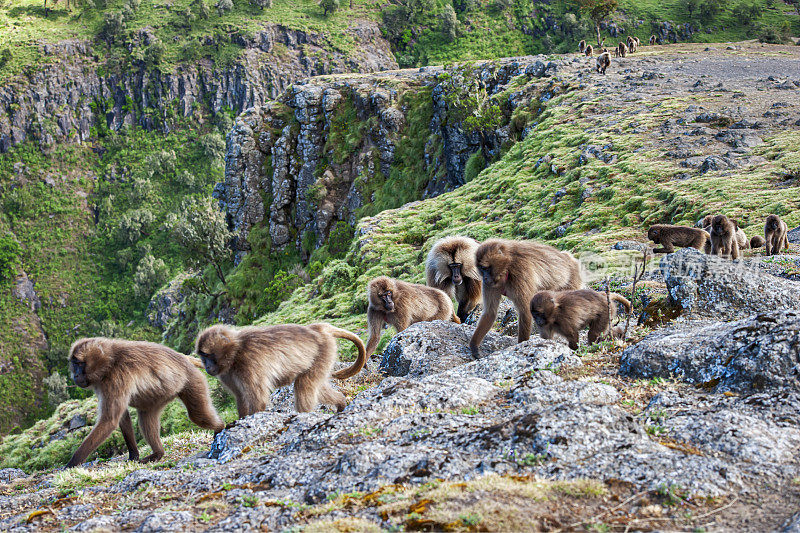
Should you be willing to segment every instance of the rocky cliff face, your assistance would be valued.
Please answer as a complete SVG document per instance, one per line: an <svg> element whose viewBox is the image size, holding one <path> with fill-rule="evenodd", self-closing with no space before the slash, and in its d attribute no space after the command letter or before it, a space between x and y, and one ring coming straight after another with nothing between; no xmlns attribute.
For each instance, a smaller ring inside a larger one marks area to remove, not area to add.
<svg viewBox="0 0 800 533"><path fill-rule="evenodd" d="M247 250L246 236L252 226L267 224L273 247L279 249L291 243L302 245L310 234L316 244L321 243L337 220L354 225L357 212L388 190L399 191L395 197L384 201L380 208L397 207L404 202L437 195L464 184L468 159L478 152L484 160L490 160L519 137L508 120L517 106L534 98L548 99L558 89L555 82L543 82L537 91L515 90L510 84L519 75L526 80L553 76L559 65L542 57L530 56L468 66L456 71L434 67L358 76L325 76L292 86L279 100L247 111L239 117L228 137L225 179L215 190L238 236L238 251ZM487 127L468 127L468 116L486 111L469 99L473 90L488 98L508 90L499 122ZM399 177L398 169L413 167L420 173Z"/></svg>
<svg viewBox="0 0 800 533"><path fill-rule="evenodd" d="M76 41L42 45L42 54L51 59L42 67L0 86L0 153L27 139L37 140L43 147L58 142L81 142L87 140L99 118L114 130L125 124L138 124L146 128L169 129L171 115L193 117L206 110L216 113L225 107L238 111L262 104L281 93L293 82L310 76L354 71L367 72L396 68L394 57L376 25L370 22L357 21L350 29L356 42L356 51L350 56L326 49L323 36L270 24L252 37L238 37L235 42L244 48L241 57L230 67L220 68L205 60L189 67L183 65L172 72L146 69L142 66L121 74L101 75L102 58L93 51L91 43ZM151 37L145 31L136 37L146 46Z"/></svg>

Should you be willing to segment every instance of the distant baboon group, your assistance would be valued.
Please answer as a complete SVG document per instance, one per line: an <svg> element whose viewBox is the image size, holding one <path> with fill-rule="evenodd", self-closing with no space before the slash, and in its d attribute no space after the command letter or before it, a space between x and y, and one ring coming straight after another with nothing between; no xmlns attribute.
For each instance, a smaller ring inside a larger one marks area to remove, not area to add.
<svg viewBox="0 0 800 533"><path fill-rule="evenodd" d="M625 58L628 54L636 52L641 45L640 38L633 36L628 36L625 42L620 42L613 50L614 57L619 58ZM596 49L599 53L595 63L595 68L598 73L605 74L607 69L611 63L611 52L603 46L605 39L603 39ZM585 40L581 40L578 45L578 52L590 58L594 55L595 49L591 44L587 44ZM649 42L650 46L656 44L657 40L656 35L651 35Z"/></svg>
<svg viewBox="0 0 800 533"><path fill-rule="evenodd" d="M653 250L654 253L674 253L674 246L691 247L701 250L708 254L720 256L736 260L740 258L742 250L760 248L766 244L766 255L776 255L783 249L788 249L787 226L778 215L771 214L767 217L764 228L764 236L756 235L749 239L736 220L723 214L707 215L696 223L694 228L685 226L658 224L651 226L648 231L648 239L662 246Z"/></svg>

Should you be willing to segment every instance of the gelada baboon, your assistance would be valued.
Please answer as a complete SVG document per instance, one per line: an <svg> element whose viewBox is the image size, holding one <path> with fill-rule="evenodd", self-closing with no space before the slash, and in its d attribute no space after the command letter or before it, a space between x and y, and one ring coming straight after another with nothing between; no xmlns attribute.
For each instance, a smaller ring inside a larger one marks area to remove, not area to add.
<svg viewBox="0 0 800 533"><path fill-rule="evenodd" d="M604 52L597 57L596 62L596 69L598 73L605 74L608 67L611 63L611 57L608 52Z"/></svg>
<svg viewBox="0 0 800 533"><path fill-rule="evenodd" d="M777 215L771 213L766 220L764 230L764 238L766 246L766 255L778 255L784 249L789 249L788 236L788 225Z"/></svg>
<svg viewBox="0 0 800 533"><path fill-rule="evenodd" d="M576 350L578 346L579 334L582 329L589 325L588 342L593 343L603 336L620 337L622 332L617 328L612 329L611 325L617 314L617 303L621 303L629 314L631 310L631 304L627 299L617 293L607 293L586 289L560 292L544 291L536 293L530 302L530 310L543 338L551 340L556 333L566 338L571 349Z"/></svg>
<svg viewBox="0 0 800 533"><path fill-rule="evenodd" d="M627 43L628 49L630 53L634 53L637 51L639 42L637 38L628 36L630 37L627 38Z"/></svg>
<svg viewBox="0 0 800 533"><path fill-rule="evenodd" d="M655 45L657 41L657 37L655 35L651 35L650 39L649 40L649 44L651 45Z"/></svg>
<svg viewBox="0 0 800 533"><path fill-rule="evenodd" d="M119 426L129 452L129 460L138 460L139 454L128 406L138 409L139 428L153 452L141 462L157 461L163 457L164 450L159 437L161 413L165 406L177 397L184 403L191 421L201 427L219 432L224 428L224 424L211 403L206 379L197 367L201 366L199 361L155 343L119 340L97 337L80 339L73 344L69 353L69 363L72 380L80 387L93 389L98 399L97 423L69 461L67 467L79 466Z"/></svg>
<svg viewBox="0 0 800 533"><path fill-rule="evenodd" d="M305 325L290 324L269 326L254 326L238 329L224 325L214 325L201 332L196 341L196 350L209 374L218 377L222 383L235 397L239 419L264 410L270 405L270 395L275 389L294 383L295 408L299 412L309 412L320 403L335 407L340 412L346 405L345 396L329 384L329 378L345 379L358 373L366 363L365 347L360 338L349 331L324 323ZM332 369L337 360L337 338L351 340L356 346L359 355L353 365L332 374Z"/></svg>
<svg viewBox="0 0 800 533"><path fill-rule="evenodd" d="M755 236L748 240L744 230L738 227L738 223L734 222L736 225L736 240L739 246L740 250L751 248L758 248L764 245L764 239L760 236ZM695 227L701 227L710 233L714 215L707 215L702 219L701 219L696 223Z"/></svg>
<svg viewBox="0 0 800 533"><path fill-rule="evenodd" d="M585 40L581 40L579 43L578 47L579 49L579 53L583 54L585 51L587 44Z"/></svg>
<svg viewBox="0 0 800 533"><path fill-rule="evenodd" d="M617 49L617 52L620 57L626 57L628 52L628 47L625 43L621 42L620 42Z"/></svg>
<svg viewBox="0 0 800 533"><path fill-rule="evenodd" d="M441 239L435 243L428 255L426 263L426 277L427 285L442 290L458 302L457 316L463 322L480 301L481 295L481 277L476 267L475 256L479 243L472 238L460 236L454 236Z"/></svg>
<svg viewBox="0 0 800 533"><path fill-rule="evenodd" d="M378 344L384 324L392 325L399 332L418 322L438 320L452 320L460 325L461 321L454 311L451 299L445 292L439 289L381 276L370 281L368 285L368 306L367 315L369 334L367 345L367 356L372 355Z"/></svg>
<svg viewBox="0 0 800 533"><path fill-rule="evenodd" d="M591 44L587 45L584 51L584 53L587 57L591 57L593 54L593 48Z"/></svg>
<svg viewBox="0 0 800 533"><path fill-rule="evenodd" d="M724 215L714 215L710 228L711 242L711 254L724 256L735 260L740 258L740 246L739 239L737 239L738 225L736 221Z"/></svg>
<svg viewBox="0 0 800 533"><path fill-rule="evenodd" d="M708 232L702 229L676 225L657 224L650 227L648 231L648 239L652 240L655 244L660 244L661 248L654 249L652 253L672 253L675 251L674 246L687 247L692 247L707 253L710 251L710 236Z"/></svg>
<svg viewBox="0 0 800 533"><path fill-rule="evenodd" d="M580 264L570 253L560 251L550 246L531 241L517 241L501 239L491 239L481 244L476 253L477 267L483 278L482 296L483 310L469 345L473 357L479 357L479 346L492 326L497 316L499 304L502 296L508 297L515 306L518 316L518 342L530 339L532 321L530 310L530 301L534 294L542 290L563 290L580 289L583 284Z"/></svg>

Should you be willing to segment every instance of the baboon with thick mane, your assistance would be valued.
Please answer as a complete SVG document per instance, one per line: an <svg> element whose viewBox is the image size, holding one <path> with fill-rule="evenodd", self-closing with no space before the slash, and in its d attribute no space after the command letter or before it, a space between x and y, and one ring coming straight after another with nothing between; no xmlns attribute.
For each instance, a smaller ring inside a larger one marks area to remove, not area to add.
<svg viewBox="0 0 800 533"><path fill-rule="evenodd" d="M299 412L309 412L320 403L335 407L340 412L347 404L343 394L331 386L329 378L345 379L358 373L366 363L365 345L357 335L326 323L308 325L289 324L270 326L252 326L239 329L220 324L209 327L200 333L196 341L196 350L209 374L218 377L222 383L235 397L239 419L264 410L270 405L270 395L276 389L294 383L295 408ZM358 351L357 359L350 367L331 373L337 359L337 337L354 342Z"/></svg>
<svg viewBox="0 0 800 533"><path fill-rule="evenodd" d="M747 236L743 229L739 227L737 222L733 221L736 226L735 237L740 250L751 248L755 249L764 245L764 239L760 236L754 236L748 240ZM699 220L695 225L695 227L701 227L710 233L714 215L706 215L704 218Z"/></svg>
<svg viewBox="0 0 800 533"><path fill-rule="evenodd" d="M677 225L657 224L651 226L648 231L648 238L656 244L660 244L662 248L657 248L652 251L655 253L672 253L675 251L674 246L687 247L692 247L707 253L710 251L710 236L708 232L702 229Z"/></svg>
<svg viewBox="0 0 800 533"><path fill-rule="evenodd" d="M583 54L585 51L587 44L585 40L581 40L579 43L578 47L579 49L579 53Z"/></svg>
<svg viewBox="0 0 800 533"><path fill-rule="evenodd" d="M778 215L772 214L766 218L764 230L764 238L766 246L766 255L778 255L784 249L789 249L788 236L788 226Z"/></svg>
<svg viewBox="0 0 800 533"><path fill-rule="evenodd" d="M594 56L593 55L593 49L592 45L588 44L585 49L584 52L584 54L588 57Z"/></svg>
<svg viewBox="0 0 800 533"><path fill-rule="evenodd" d="M611 325L617 314L617 303L621 303L629 314L631 310L631 304L627 299L617 293L605 293L587 289L557 292L549 291L542 291L535 294L530 303L530 311L540 329L541 337L551 340L556 333L566 338L571 349L578 349L579 334L582 329L589 325L588 341L591 345L603 336L620 337L622 332L616 328L612 329Z"/></svg>
<svg viewBox="0 0 800 533"><path fill-rule="evenodd" d="M625 42L621 42L618 44L617 51L618 55L623 58L627 56L628 51L628 47Z"/></svg>
<svg viewBox="0 0 800 533"><path fill-rule="evenodd" d="M138 460L139 453L128 406L138 409L140 430L153 452L141 462L157 461L163 457L164 449L160 439L160 417L164 407L177 397L184 403L191 421L201 427L219 432L224 428L224 423L212 405L206 380L198 368L202 365L197 360L155 343L93 337L80 339L73 344L69 352L69 366L73 381L80 387L93 389L98 399L98 414L96 424L67 464L67 468L79 465L119 426L122 432L131 460Z"/></svg>
<svg viewBox="0 0 800 533"><path fill-rule="evenodd" d="M480 301L481 295L481 277L476 267L475 256L479 243L472 238L461 236L450 236L438 240L433 246L428 255L426 263L426 281L428 286L442 290L458 302L457 316L463 322Z"/></svg>
<svg viewBox="0 0 800 533"><path fill-rule="evenodd" d="M651 35L649 42L650 45L655 45L657 42L657 38L655 35Z"/></svg>
<svg viewBox="0 0 800 533"><path fill-rule="evenodd" d="M369 334L366 351L368 356L372 355L378 344L384 323L391 325L399 332L418 322L438 320L451 320L460 325L461 321L454 311L451 299L444 291L436 288L381 276L370 281L368 285L368 303L367 315Z"/></svg>
<svg viewBox="0 0 800 533"><path fill-rule="evenodd" d="M627 39L627 45L630 53L634 53L637 51L639 43L638 38L632 37L630 35Z"/></svg>
<svg viewBox="0 0 800 533"><path fill-rule="evenodd" d="M605 74L608 67L611 63L611 58L610 54L606 51L598 56L596 60L596 69L598 73Z"/></svg>
<svg viewBox="0 0 800 533"><path fill-rule="evenodd" d="M711 242L711 254L725 257L729 257L734 260L739 259L740 255L740 240L737 236L738 229L738 223L724 215L717 215L713 217L710 228Z"/></svg>
<svg viewBox="0 0 800 533"><path fill-rule="evenodd" d="M514 303L518 316L518 342L530 339L532 321L530 310L530 301L534 294L543 290L563 290L580 289L583 285L580 263L570 253L560 251L550 246L532 241L519 241L500 239L490 239L480 245L476 253L477 267L483 278L483 311L469 344L473 357L479 357L479 347L497 317L499 304L502 296L506 296Z"/></svg>

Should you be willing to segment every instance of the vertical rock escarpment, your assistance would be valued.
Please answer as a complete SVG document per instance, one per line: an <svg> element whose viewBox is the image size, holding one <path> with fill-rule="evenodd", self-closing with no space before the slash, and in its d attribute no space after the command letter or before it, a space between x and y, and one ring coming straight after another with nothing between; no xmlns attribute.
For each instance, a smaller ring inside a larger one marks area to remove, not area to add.
<svg viewBox="0 0 800 533"><path fill-rule="evenodd" d="M533 56L447 69L433 67L369 75L323 76L292 86L277 100L241 113L228 137L225 178L215 191L237 235L236 251L248 251L247 234L253 226L266 225L274 250L293 244L302 248L321 244L339 220L353 226L358 218L414 200L442 194L465 183L469 158L479 155L485 162L493 159L525 133L514 129L510 117L517 107L559 90L556 79L533 88L527 81L553 75L558 66ZM497 115L497 120L483 122L481 105Z"/></svg>
<svg viewBox="0 0 800 533"><path fill-rule="evenodd" d="M42 45L42 52L46 60L43 66L11 79L0 87L0 154L23 141L34 140L45 146L58 142L82 142L91 135L91 128L99 124L118 130L123 124L137 124L148 129L168 129L173 116L193 117L202 112L216 113L225 108L236 111L263 104L281 93L297 80L322 74L350 72L368 72L396 68L396 63L387 43L374 23L357 21L350 29L355 45L351 54L330 50L322 36L271 24L251 37L236 36L235 43L243 47L241 55L232 65L222 68L207 59L166 72L137 65L123 73L103 74L103 63L87 41L70 41ZM146 46L152 37L142 29L135 39Z"/></svg>

